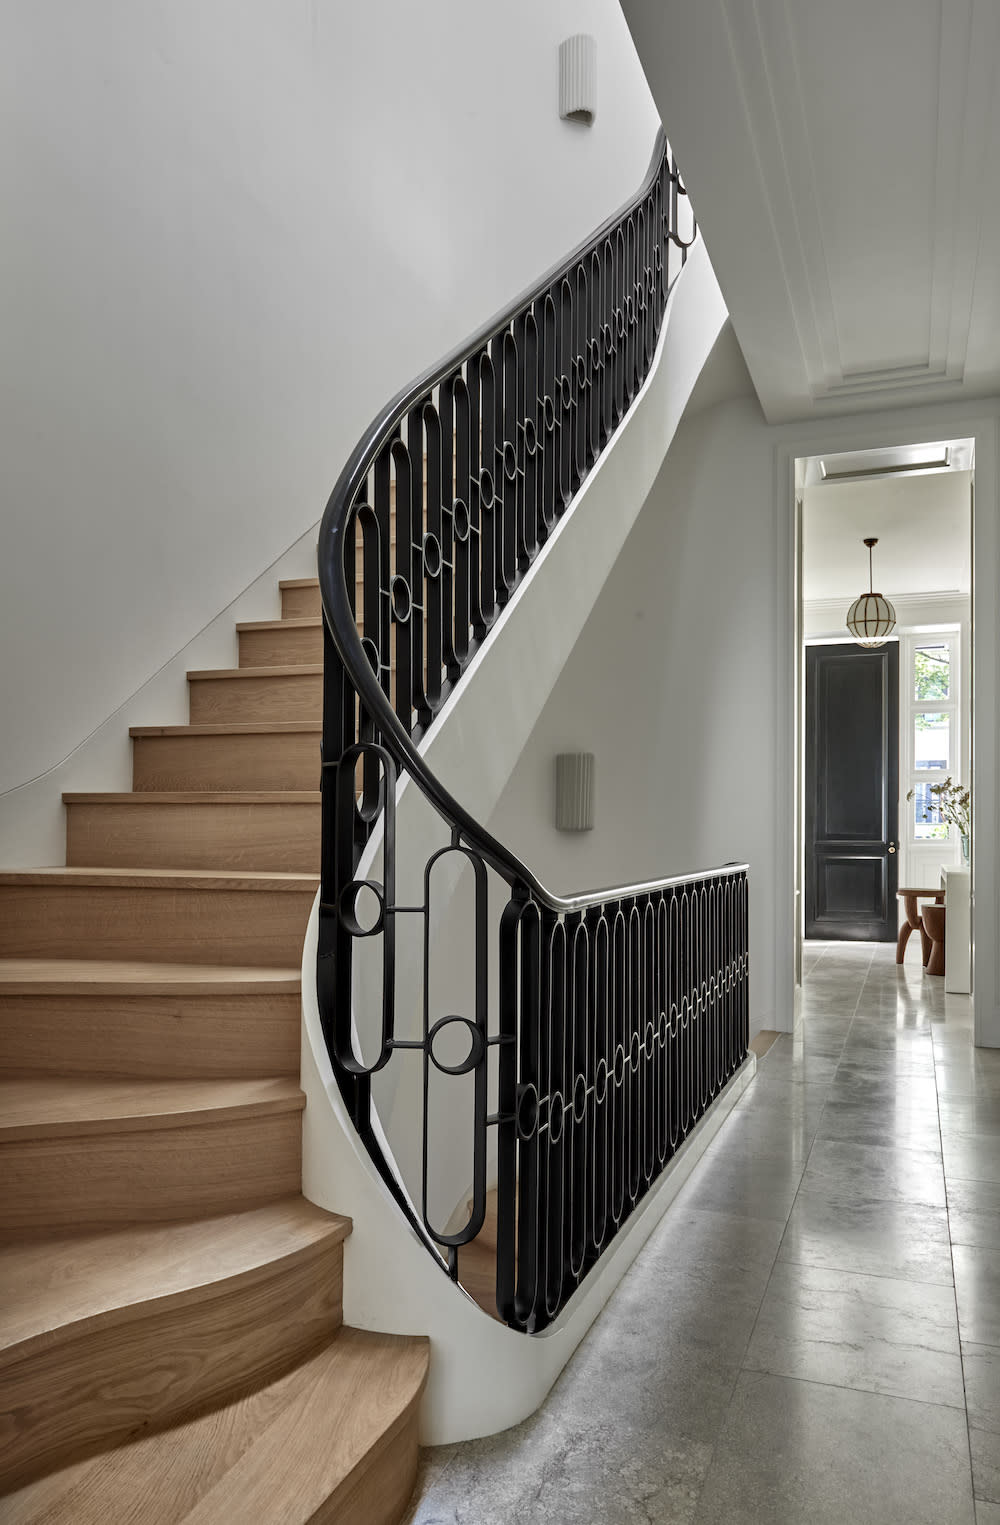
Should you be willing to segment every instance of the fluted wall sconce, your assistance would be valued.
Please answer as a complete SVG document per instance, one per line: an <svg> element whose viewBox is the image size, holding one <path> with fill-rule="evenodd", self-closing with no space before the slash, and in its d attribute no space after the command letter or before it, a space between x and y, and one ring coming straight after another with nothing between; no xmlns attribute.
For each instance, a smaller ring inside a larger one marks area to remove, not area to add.
<svg viewBox="0 0 1000 1525"><path fill-rule="evenodd" d="M578 34L563 41L559 49L559 118L591 125L596 115L596 38L587 34Z"/></svg>
<svg viewBox="0 0 1000 1525"><path fill-rule="evenodd" d="M589 753L557 754L556 761L556 828L563 831L585 831L593 828L594 767L594 754Z"/></svg>

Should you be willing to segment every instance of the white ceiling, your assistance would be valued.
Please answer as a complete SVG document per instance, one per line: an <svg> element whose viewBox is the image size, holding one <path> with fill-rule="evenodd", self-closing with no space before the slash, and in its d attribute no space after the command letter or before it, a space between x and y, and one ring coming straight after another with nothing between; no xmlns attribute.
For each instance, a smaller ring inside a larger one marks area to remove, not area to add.
<svg viewBox="0 0 1000 1525"><path fill-rule="evenodd" d="M623 8L681 168L749 370L767 418L775 421L1000 392L1000 91L995 88L1000 60L1000 2L988 0L622 0Z"/></svg>
<svg viewBox="0 0 1000 1525"><path fill-rule="evenodd" d="M968 593L971 585L971 555L970 472L954 471L941 474L821 484L803 491L803 597L807 601L842 598L846 605L868 588L868 552L862 541L869 535L879 538L873 554L874 588L891 599L933 592Z"/></svg>

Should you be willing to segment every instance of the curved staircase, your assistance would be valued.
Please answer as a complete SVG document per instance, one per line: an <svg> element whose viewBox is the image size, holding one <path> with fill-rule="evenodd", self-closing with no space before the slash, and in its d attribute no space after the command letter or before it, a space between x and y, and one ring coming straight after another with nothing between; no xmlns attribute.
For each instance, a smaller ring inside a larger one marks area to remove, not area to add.
<svg viewBox="0 0 1000 1525"><path fill-rule="evenodd" d="M108 1525L238 1521L391 1525L405 1508L415 1473L417 1408L427 1372L428 1342L342 1327L343 1247L352 1225L301 1197L300 962L304 929L317 884L322 627L316 582L282 585L282 619L239 626L239 668L190 674L191 725L135 729L132 794L67 794L67 866L0 874L0 1488L3 1525Z"/></svg>

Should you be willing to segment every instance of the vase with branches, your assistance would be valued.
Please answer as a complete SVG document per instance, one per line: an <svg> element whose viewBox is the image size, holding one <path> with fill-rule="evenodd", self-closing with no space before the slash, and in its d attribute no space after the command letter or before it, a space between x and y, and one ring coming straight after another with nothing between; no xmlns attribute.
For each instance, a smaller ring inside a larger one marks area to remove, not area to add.
<svg viewBox="0 0 1000 1525"><path fill-rule="evenodd" d="M942 782L928 786L928 793L932 798L923 815L923 820L939 820L950 826L956 826L960 832L963 857L967 863L969 859L969 842L971 830L971 791L967 786L954 782L950 776ZM910 802L916 793L915 789L910 789L906 798Z"/></svg>

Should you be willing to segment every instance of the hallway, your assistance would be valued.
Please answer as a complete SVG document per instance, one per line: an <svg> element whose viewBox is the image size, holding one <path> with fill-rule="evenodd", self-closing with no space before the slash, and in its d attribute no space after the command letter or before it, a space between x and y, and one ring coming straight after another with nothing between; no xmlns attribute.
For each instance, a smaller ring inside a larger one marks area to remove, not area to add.
<svg viewBox="0 0 1000 1525"><path fill-rule="evenodd" d="M758 1075L670 1209L540 1411L513 1431L481 1441L426 1452L409 1525L843 1525L1000 1525L1000 1052L973 1050L969 998L943 995L943 981L923 975L915 942L900 970L890 944L806 944L802 1020L795 1036L781 1036L761 1060Z"/></svg>

